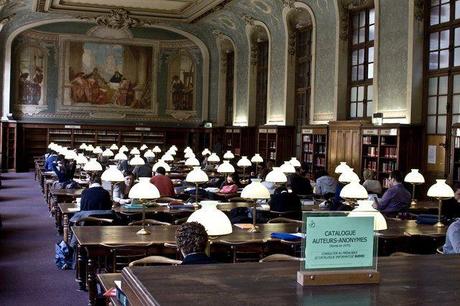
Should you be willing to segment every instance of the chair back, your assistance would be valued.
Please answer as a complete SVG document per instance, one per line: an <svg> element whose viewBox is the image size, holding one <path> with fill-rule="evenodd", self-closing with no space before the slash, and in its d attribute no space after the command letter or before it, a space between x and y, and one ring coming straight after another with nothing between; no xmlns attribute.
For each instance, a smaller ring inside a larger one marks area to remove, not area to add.
<svg viewBox="0 0 460 306"><path fill-rule="evenodd" d="M167 257L161 256L150 256L140 259L136 260L129 263L129 267L137 266L156 265L179 265L183 262L180 260L172 259Z"/></svg>
<svg viewBox="0 0 460 306"><path fill-rule="evenodd" d="M284 254L272 254L261 259L259 262L270 262L289 261L302 261L302 258L298 257L296 257Z"/></svg>

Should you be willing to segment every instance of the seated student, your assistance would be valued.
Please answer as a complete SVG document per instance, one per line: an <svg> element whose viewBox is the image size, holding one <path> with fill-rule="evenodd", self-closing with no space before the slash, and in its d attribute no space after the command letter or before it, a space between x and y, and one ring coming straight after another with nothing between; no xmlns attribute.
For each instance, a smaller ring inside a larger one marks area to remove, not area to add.
<svg viewBox="0 0 460 306"><path fill-rule="evenodd" d="M112 206L112 201L109 192L102 187L102 183L100 175L94 174L91 178L89 188L85 189L82 193L81 199L80 206L81 211L106 210L111 210Z"/></svg>
<svg viewBox="0 0 460 306"><path fill-rule="evenodd" d="M458 219L449 226L447 230L445 243L443 247L443 253L446 254L459 254L460 252L460 219Z"/></svg>
<svg viewBox="0 0 460 306"><path fill-rule="evenodd" d="M143 157L145 164L143 165L135 166L133 172L134 176L136 179L140 177L152 177L152 167L147 161L145 157Z"/></svg>
<svg viewBox="0 0 460 306"><path fill-rule="evenodd" d="M117 168L123 173L132 173L134 168L134 167L129 164L129 160L133 157L132 156L128 156L130 157L126 160L123 160L119 161Z"/></svg>
<svg viewBox="0 0 460 306"><path fill-rule="evenodd" d="M125 173L124 178L124 182L122 182L115 184L113 191L113 201L119 204L126 204L131 203L131 199L128 198L129 192L132 187L134 184L134 175L131 173Z"/></svg>
<svg viewBox="0 0 460 306"><path fill-rule="evenodd" d="M448 219L452 219L460 217L460 184L458 183L456 184L455 184L453 189L455 193L454 194L454 198L449 199L442 202L442 207L441 211L442 215L446 217Z"/></svg>
<svg viewBox="0 0 460 306"><path fill-rule="evenodd" d="M389 215L395 215L399 212L408 210L411 200L411 196L410 192L406 190L402 183L403 181L403 176L399 170L395 170L390 173L389 179L389 189L385 192L380 200L376 200L375 207L377 209L383 213Z"/></svg>
<svg viewBox="0 0 460 306"><path fill-rule="evenodd" d="M324 170L319 170L316 176L317 180L316 178L315 194L318 195L328 198L333 197L336 191L337 183L336 179L328 175L328 173Z"/></svg>
<svg viewBox="0 0 460 306"><path fill-rule="evenodd" d="M52 168L59 180L53 184L53 188L58 189L69 188L67 189L75 188L79 187L77 183L73 181L73 179L76 167L76 163L74 160L70 161L65 159L65 158L61 156L57 158L57 162L52 164Z"/></svg>
<svg viewBox="0 0 460 306"><path fill-rule="evenodd" d="M45 162L44 167L45 171L53 171L53 167L52 167L55 162L57 162L58 157L57 153L53 150L50 149L48 153L45 158Z"/></svg>
<svg viewBox="0 0 460 306"><path fill-rule="evenodd" d="M300 200L296 194L292 192L291 193L283 186L275 189L275 191L270 200L268 204L270 205L270 210L280 212L293 211L297 212L300 217L301 209L301 204Z"/></svg>
<svg viewBox="0 0 460 306"><path fill-rule="evenodd" d="M216 262L205 254L205 250L207 245L208 239L208 235L203 225L197 222L187 222L178 227L175 234L176 238L177 247L180 251L184 258L181 265L196 264L207 264L214 263Z"/></svg>
<svg viewBox="0 0 460 306"><path fill-rule="evenodd" d="M238 185L239 179L237 173L232 173L227 176L217 192L210 192L208 195L210 199L215 200L225 200L233 196L238 190Z"/></svg>
<svg viewBox="0 0 460 306"><path fill-rule="evenodd" d="M288 183L290 186L292 190L292 192L298 195L309 195L313 193L313 190L309 180L302 172L302 168L296 168L296 172L288 177Z"/></svg>
<svg viewBox="0 0 460 306"><path fill-rule="evenodd" d="M363 172L363 177L365 181L362 184L368 192L369 193L380 195L382 194L382 187L380 181L376 180L375 179L375 173L374 171L369 169L365 169Z"/></svg>
<svg viewBox="0 0 460 306"><path fill-rule="evenodd" d="M170 197L175 196L175 192L174 187L172 181L166 174L165 168L161 167L158 167L156 171L156 175L151 178L150 182L157 187L162 197Z"/></svg>

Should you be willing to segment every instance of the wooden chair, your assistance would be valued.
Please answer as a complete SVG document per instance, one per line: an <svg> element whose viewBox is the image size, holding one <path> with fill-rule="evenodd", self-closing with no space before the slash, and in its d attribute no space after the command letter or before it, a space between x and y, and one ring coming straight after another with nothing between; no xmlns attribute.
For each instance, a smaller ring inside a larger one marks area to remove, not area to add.
<svg viewBox="0 0 460 306"><path fill-rule="evenodd" d="M152 219L145 219L145 224L149 226L154 226L158 225L163 226L167 226L171 225L171 223L165 222L160 221ZM143 220L137 220L139 221L135 221L128 224L130 226L138 225L142 225L143 224Z"/></svg>
<svg viewBox="0 0 460 306"><path fill-rule="evenodd" d="M179 260L183 258L181 253L179 249L178 248L176 243L164 243L164 245L165 251L169 250L173 250L174 251L176 255L176 259Z"/></svg>
<svg viewBox="0 0 460 306"><path fill-rule="evenodd" d="M284 217L279 217L271 219L266 223L290 223L303 224L303 221L298 220Z"/></svg>
<svg viewBox="0 0 460 306"><path fill-rule="evenodd" d="M80 226L85 225L83 226L94 225L108 225L112 224L114 220L113 219L96 217L89 216L81 219L76 222L75 223L76 226Z"/></svg>
<svg viewBox="0 0 460 306"><path fill-rule="evenodd" d="M296 211L277 211L271 210L269 214L275 218L282 217L296 219L300 219L301 213L302 212Z"/></svg>
<svg viewBox="0 0 460 306"><path fill-rule="evenodd" d="M259 262L270 262L289 261L302 261L302 258L292 256L284 254L274 254L267 256L259 260Z"/></svg>
<svg viewBox="0 0 460 306"><path fill-rule="evenodd" d="M106 271L110 273L117 273L121 271L124 267L128 266L132 262L144 258L149 255L149 248L154 244L152 243L142 246L128 245L106 244L100 244L110 250L110 256L106 257L106 261L105 266Z"/></svg>
<svg viewBox="0 0 460 306"><path fill-rule="evenodd" d="M212 241L212 245L219 245L230 248L231 259L233 263L242 262L253 261L259 261L264 256L265 248L265 240L258 240L238 242L233 242L224 240Z"/></svg>
<svg viewBox="0 0 460 306"><path fill-rule="evenodd" d="M180 260L172 259L167 257L161 256L149 256L131 262L129 263L129 267L137 266L158 265L179 265L183 262Z"/></svg>

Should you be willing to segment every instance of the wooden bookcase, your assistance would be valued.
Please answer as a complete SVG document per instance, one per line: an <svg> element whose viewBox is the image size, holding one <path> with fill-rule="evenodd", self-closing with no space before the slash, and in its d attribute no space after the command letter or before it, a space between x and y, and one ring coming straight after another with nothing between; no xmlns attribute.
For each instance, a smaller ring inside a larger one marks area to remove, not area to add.
<svg viewBox="0 0 460 306"><path fill-rule="evenodd" d="M223 151L225 152L228 150L232 151L236 156L248 156L248 158L254 155L255 151L255 144L254 140L255 138L255 127L236 127L230 126L224 128L224 136Z"/></svg>
<svg viewBox="0 0 460 306"><path fill-rule="evenodd" d="M17 162L16 155L17 145L16 147L17 131L17 126L16 122L2 122L2 171L16 171Z"/></svg>
<svg viewBox="0 0 460 306"><path fill-rule="evenodd" d="M313 179L318 171L327 169L327 147L328 131L326 126L321 127L313 126L306 126L301 129L301 136L302 144L301 151L302 153L301 158L301 162L304 162L306 165L306 171Z"/></svg>
<svg viewBox="0 0 460 306"><path fill-rule="evenodd" d="M452 139L451 152L450 169L451 169L450 173L449 178L453 185L460 182L460 124L455 124L453 125L452 134Z"/></svg>
<svg viewBox="0 0 460 306"><path fill-rule="evenodd" d="M362 135L361 148L361 166L362 170L367 169L375 170L376 177L382 184L384 188L388 188L388 178L390 173L394 170L400 170L404 176L412 168L420 168L420 152L422 138L421 129L414 126L404 125L384 125L379 127L371 126L363 126L361 134ZM361 176L363 173L356 173Z"/></svg>
<svg viewBox="0 0 460 306"><path fill-rule="evenodd" d="M261 155L265 162L272 161L276 166L280 166L285 161L289 160L294 155L294 146L295 128L290 126L260 126L257 131L257 152Z"/></svg>

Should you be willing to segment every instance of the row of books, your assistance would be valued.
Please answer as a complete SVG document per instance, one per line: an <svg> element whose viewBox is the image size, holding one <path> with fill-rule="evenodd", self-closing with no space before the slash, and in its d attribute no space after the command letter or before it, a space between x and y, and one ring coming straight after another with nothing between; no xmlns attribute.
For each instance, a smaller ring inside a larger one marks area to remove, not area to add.
<svg viewBox="0 0 460 306"><path fill-rule="evenodd" d="M383 162L381 168L382 172L389 173L396 169L396 162Z"/></svg>
<svg viewBox="0 0 460 306"><path fill-rule="evenodd" d="M383 151L383 156L387 158L397 158L397 148L395 147L385 147Z"/></svg>
<svg viewBox="0 0 460 306"><path fill-rule="evenodd" d="M374 144L377 145L377 140L375 137L374 139L372 138L376 136L363 136L363 140L362 138L363 144L368 145Z"/></svg>
<svg viewBox="0 0 460 306"><path fill-rule="evenodd" d="M376 172L377 170L377 161L368 161L366 164L366 168L372 170Z"/></svg>

